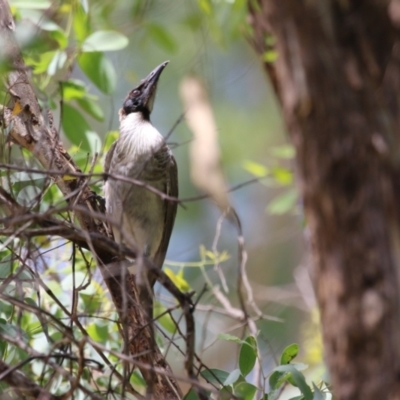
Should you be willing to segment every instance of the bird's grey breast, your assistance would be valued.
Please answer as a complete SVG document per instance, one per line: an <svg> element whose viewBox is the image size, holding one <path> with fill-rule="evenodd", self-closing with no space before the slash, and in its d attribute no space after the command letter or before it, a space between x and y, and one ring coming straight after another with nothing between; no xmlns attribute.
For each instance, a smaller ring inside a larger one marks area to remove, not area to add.
<svg viewBox="0 0 400 400"><path fill-rule="evenodd" d="M167 145L163 144L157 149L144 153L131 152L129 147L124 142L119 140L116 145L110 165L110 170L114 174L130 178L141 182L156 185L158 181L163 182L166 178L166 170L171 160L172 154ZM123 186L132 186L129 183L125 185L126 182L121 182Z"/></svg>
<svg viewBox="0 0 400 400"><path fill-rule="evenodd" d="M145 152L139 152L120 138L116 144L109 163L109 174L131 179L135 181L129 182L119 179L111 179L107 180L108 204L107 210L118 218L120 223L120 229L114 229L114 234L118 241L122 241L129 245L131 241L150 257L155 254L162 238L165 215L165 202L158 193L154 193L154 189L165 194L168 183L168 168L171 161L172 155L168 147L163 142L158 148L154 147Z"/></svg>

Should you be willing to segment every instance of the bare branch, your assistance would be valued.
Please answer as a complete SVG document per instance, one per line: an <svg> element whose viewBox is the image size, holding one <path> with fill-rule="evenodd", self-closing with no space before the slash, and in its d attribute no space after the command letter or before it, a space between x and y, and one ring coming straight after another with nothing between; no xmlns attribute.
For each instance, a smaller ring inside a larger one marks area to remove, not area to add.
<svg viewBox="0 0 400 400"><path fill-rule="evenodd" d="M93 217L94 213L101 213L101 208L87 186L85 178L68 179L69 175L81 172L58 140L58 135L54 128L47 126L32 88L21 55L14 37L14 22L6 0L0 0L0 34L3 59L9 59L13 67L8 75L7 84L11 100L8 108L3 108L3 124L9 131L10 138L16 143L30 151L42 165L46 171L57 171L57 174L50 175L59 188L70 205L74 205L75 213L82 230L82 234L92 251L93 236L100 241L108 240L108 233L107 224ZM115 253L100 245L94 253L121 319L122 323L128 327L126 340L129 344L129 352L132 356L143 354L139 358L143 363L153 365L161 370L170 371L169 367L157 346L153 346L153 340L142 308L138 300L136 284L132 276L127 276L124 280L122 275L107 276L107 265L115 261ZM180 398L182 395L179 387L173 378L157 373L157 378L154 384L154 397L159 398ZM145 368L140 368L144 379L150 384L152 374ZM16 115L11 114L17 103L22 111ZM126 294L127 303L125 305L123 294Z"/></svg>
<svg viewBox="0 0 400 400"><path fill-rule="evenodd" d="M5 382L20 396L24 398L27 396L37 399L44 400L60 400L64 397L60 396L53 395L43 388L30 380L25 375L20 372L15 370L0 359L0 380Z"/></svg>

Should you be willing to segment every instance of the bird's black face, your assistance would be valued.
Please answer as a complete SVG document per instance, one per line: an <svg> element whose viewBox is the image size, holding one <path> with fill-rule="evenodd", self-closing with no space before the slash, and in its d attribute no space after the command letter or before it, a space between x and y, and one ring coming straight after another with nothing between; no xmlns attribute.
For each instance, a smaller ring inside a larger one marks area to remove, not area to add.
<svg viewBox="0 0 400 400"><path fill-rule="evenodd" d="M166 61L157 67L144 79L141 82L138 86L131 91L129 93L123 104L123 110L126 116L127 115L134 112L139 112L143 113L144 117L148 119L153 107L156 91L158 81L161 73L168 63L170 61Z"/></svg>

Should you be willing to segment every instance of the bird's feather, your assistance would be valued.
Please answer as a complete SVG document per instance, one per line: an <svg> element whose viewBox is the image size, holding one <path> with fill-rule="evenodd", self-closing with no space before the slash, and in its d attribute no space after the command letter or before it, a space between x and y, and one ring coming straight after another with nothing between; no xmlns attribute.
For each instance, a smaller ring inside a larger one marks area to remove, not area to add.
<svg viewBox="0 0 400 400"><path fill-rule="evenodd" d="M161 268L164 262L176 216L177 210L177 202L168 200L165 200L165 219L164 228L162 238L158 249L155 255L154 260L154 264L159 268ZM178 192L178 176L177 165L174 156L171 154L170 156L169 165L167 169L167 176L165 192L169 197L177 198L179 193ZM150 281L151 287L155 283Z"/></svg>
<svg viewBox="0 0 400 400"><path fill-rule="evenodd" d="M118 140L116 140L111 146L109 150L106 155L104 163L104 170L105 174L108 174L110 170L110 167L111 163ZM105 177L105 180L107 180L107 177Z"/></svg>

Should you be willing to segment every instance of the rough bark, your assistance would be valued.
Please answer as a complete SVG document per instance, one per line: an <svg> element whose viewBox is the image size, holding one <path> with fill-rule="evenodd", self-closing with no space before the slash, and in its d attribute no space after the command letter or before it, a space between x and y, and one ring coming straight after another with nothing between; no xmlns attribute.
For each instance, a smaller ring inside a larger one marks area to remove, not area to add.
<svg viewBox="0 0 400 400"><path fill-rule="evenodd" d="M58 134L52 127L47 124L42 114L34 92L30 83L26 68L13 34L14 24L7 1L0 0L0 58L3 62L8 59L11 69L7 77L7 87L11 98L10 105L2 111L2 123L10 130L9 134L14 142L27 149L36 157L46 170L63 172L67 177L69 172L75 173L80 172L72 159L65 150L59 141ZM108 268L116 259L113 252L89 243L98 261L99 266L118 312L133 363L137 362L144 378L152 390L154 398L167 399L181 398L182 394L176 380L172 376L171 370L160 350L154 343L151 327L138 300L137 289L133 278L122 273L116 273ZM82 229L94 234L107 235L107 227L99 220L94 217L95 213L99 213L99 208L84 178L70 179L64 179L58 174L52 177L72 208ZM18 101L22 110L17 114L12 111Z"/></svg>
<svg viewBox="0 0 400 400"><path fill-rule="evenodd" d="M398 1L363 0L260 0L249 2L251 23L254 29L254 46L262 56L269 51L277 51L277 59L272 63L264 63L277 94L291 139L297 150L296 160L299 186L303 197L307 226L310 232L313 256L313 277L321 314L326 361L331 373L335 397L340 400L357 399L387 399L400 398L400 341L398 270L400 263L400 221L399 217L400 191L400 96L400 9Z"/></svg>

